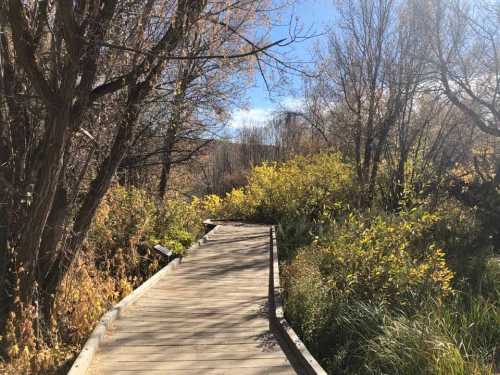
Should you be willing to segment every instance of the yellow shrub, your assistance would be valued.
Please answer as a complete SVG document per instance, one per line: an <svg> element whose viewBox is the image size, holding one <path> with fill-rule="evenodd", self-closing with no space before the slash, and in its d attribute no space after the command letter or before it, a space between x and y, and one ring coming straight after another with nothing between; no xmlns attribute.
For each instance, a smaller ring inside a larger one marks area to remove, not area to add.
<svg viewBox="0 0 500 375"><path fill-rule="evenodd" d="M250 218L254 215L255 208L250 205L252 201L248 199L248 198L243 189L239 188L240 189L234 189L226 194L224 198L224 213L225 217L230 218L234 220Z"/></svg>
<svg viewBox="0 0 500 375"><path fill-rule="evenodd" d="M222 207L218 212L222 218L247 219L257 221L273 222L296 217L306 217L310 220L323 221L335 215L345 206L356 192L352 182L352 170L347 164L342 162L339 155L335 154L322 153L306 157L300 156L284 163L268 163L254 168L248 178L248 184L245 189L236 189L226 195L222 202Z"/></svg>
<svg viewBox="0 0 500 375"><path fill-rule="evenodd" d="M443 251L432 240L432 229L440 217L424 212L414 212L399 216L358 218L353 215L343 224L336 229L334 239L325 243L315 243L300 250L296 258L285 268L286 308L290 318L306 336L326 325L331 317L331 311L339 304L357 301L411 311L417 310L429 300L439 300L451 293L450 283L453 275L446 265Z"/></svg>
<svg viewBox="0 0 500 375"><path fill-rule="evenodd" d="M173 251L177 254L183 254L184 250L191 245L194 240L200 235L203 229L203 218L201 214L200 201L196 199L191 202L187 202L177 197L175 197L166 201L163 206L159 208L157 213L153 232L147 239L148 246L154 246L154 244L159 243Z"/></svg>
<svg viewBox="0 0 500 375"><path fill-rule="evenodd" d="M177 196L171 197L160 206L141 189L116 186L110 190L101 204L94 219L87 241L88 252L95 254L98 269L110 271L121 283L123 291L132 289L145 278L149 277L153 273L166 261L164 257L151 248L158 243L168 248L177 254L182 254L201 232L202 228L201 203L197 201L190 202Z"/></svg>
<svg viewBox="0 0 500 375"><path fill-rule="evenodd" d="M201 198L195 197L193 198L192 205L198 209L202 216L208 218L217 218L221 217L222 213L222 199L218 195L213 194L207 195Z"/></svg>
<svg viewBox="0 0 500 375"><path fill-rule="evenodd" d="M84 261L80 259L77 265L73 268L71 273L64 279L56 297L54 310L55 314L54 318L57 325L57 332L63 337L65 342L75 345L82 345L104 312L108 310L115 301L119 298L121 294L119 282L115 281L113 277L97 270L90 260Z"/></svg>
<svg viewBox="0 0 500 375"><path fill-rule="evenodd" d="M151 248L158 242L180 254L193 242L203 229L201 212L215 208L218 198L206 199L204 209L199 200L189 202L175 195L160 206L141 189L116 186L109 190L98 209L86 240L84 249L62 281L56 293L52 317L35 326L39 317L34 306L19 306L19 313L11 315L0 343L9 355L8 362L0 362L0 374L45 374L54 373L75 356L103 314L116 302L127 295L144 280L166 263L166 258Z"/></svg>
<svg viewBox="0 0 500 375"><path fill-rule="evenodd" d="M88 240L89 246L102 252L120 248L133 248L137 246L145 236L149 235L153 230L156 211L156 207L153 200L149 198L146 192L140 189L134 188L126 188L122 186L116 186L109 190L98 209L88 236Z"/></svg>
<svg viewBox="0 0 500 375"><path fill-rule="evenodd" d="M56 293L52 315L50 319L42 320L43 316L37 309L36 305L24 305L19 302L15 313L11 312L6 325L5 336L0 340L0 344L5 347L9 361L0 365L0 373L9 375L26 374L47 374L56 373L63 363L72 360L104 312L116 301L119 294L118 286L112 277L97 270L90 259L84 261L80 257L63 280Z"/></svg>

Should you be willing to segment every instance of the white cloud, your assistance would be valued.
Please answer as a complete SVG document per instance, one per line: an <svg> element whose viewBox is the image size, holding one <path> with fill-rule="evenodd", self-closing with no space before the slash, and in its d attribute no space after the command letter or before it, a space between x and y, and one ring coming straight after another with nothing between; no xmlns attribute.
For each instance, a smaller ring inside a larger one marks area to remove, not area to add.
<svg viewBox="0 0 500 375"><path fill-rule="evenodd" d="M229 122L229 126L233 128L239 128L250 125L255 126L263 126L272 118L273 108L260 108L256 108L244 109L236 109L233 113Z"/></svg>
<svg viewBox="0 0 500 375"><path fill-rule="evenodd" d="M305 102L303 98L291 97L289 96L282 99L281 104L281 108L282 106L285 110L296 111L301 111L303 110L305 106Z"/></svg>
<svg viewBox="0 0 500 375"><path fill-rule="evenodd" d="M255 107L247 109L237 109L233 111L229 124L230 128L239 128L250 125L255 126L264 126L268 121L272 119L274 113L281 110L298 111L303 110L305 106L304 99L287 96L280 100L272 107Z"/></svg>

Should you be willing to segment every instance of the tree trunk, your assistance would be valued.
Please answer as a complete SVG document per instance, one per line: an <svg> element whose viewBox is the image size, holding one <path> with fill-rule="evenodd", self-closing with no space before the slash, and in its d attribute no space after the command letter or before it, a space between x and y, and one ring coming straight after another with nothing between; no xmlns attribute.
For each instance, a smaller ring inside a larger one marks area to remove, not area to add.
<svg viewBox="0 0 500 375"><path fill-rule="evenodd" d="M377 146L375 150L372 164L372 168L369 180L369 182L367 198L369 205L372 205L375 194L376 180L378 176L378 171L383 152L386 144L390 129L393 127L394 122L396 118L399 113L399 99L396 99L396 103L386 119L385 119L379 134Z"/></svg>
<svg viewBox="0 0 500 375"><path fill-rule="evenodd" d="M175 145L176 137L176 125L172 123L168 130L164 144L164 151L163 155L162 170L158 190L159 199L163 201L167 190L168 180L169 180L172 163L172 156L173 146Z"/></svg>
<svg viewBox="0 0 500 375"><path fill-rule="evenodd" d="M99 168L98 173L92 182L89 191L86 195L84 201L75 218L72 235L67 248L70 253L64 255L60 265L63 274L71 265L77 257L79 250L90 227L92 220L101 201L111 185L112 180L130 145L133 129L137 121L139 114L139 109L135 99L129 99L126 115L121 122L110 153ZM60 281L58 277L54 277L57 283Z"/></svg>
<svg viewBox="0 0 500 375"><path fill-rule="evenodd" d="M32 303L33 283L36 279L36 268L39 257L40 247L44 230L55 198L59 181L59 177L63 166L64 152L68 136L67 125L69 121L69 109L59 114L50 128L44 143L43 162L39 171L39 178L33 194L33 207L30 212L24 231L16 248L17 263L23 270L19 273L21 289L21 298L24 303Z"/></svg>

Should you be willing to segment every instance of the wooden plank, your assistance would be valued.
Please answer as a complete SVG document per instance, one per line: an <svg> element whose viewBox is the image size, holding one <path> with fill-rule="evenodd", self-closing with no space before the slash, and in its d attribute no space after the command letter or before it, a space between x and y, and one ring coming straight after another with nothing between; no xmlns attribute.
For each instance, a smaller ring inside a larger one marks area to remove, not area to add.
<svg viewBox="0 0 500 375"><path fill-rule="evenodd" d="M232 369L236 375L239 369L244 368L255 368L278 367L284 366L288 364L287 358L270 358L223 360L211 361L185 360L166 359L159 361L140 360L131 357L129 360L117 361L113 361L107 360L99 367L104 371L114 370L126 367L128 371L135 370L149 370L154 369L158 370L163 369L173 370L186 369Z"/></svg>
<svg viewBox="0 0 500 375"><path fill-rule="evenodd" d="M269 245L268 226L224 226L190 257L185 259L175 273L161 280L117 320L108 333L92 367L91 374L105 375L110 374L234 374L241 375L296 374L270 330L267 310L269 274Z"/></svg>
<svg viewBox="0 0 500 375"><path fill-rule="evenodd" d="M258 319L235 321L217 321L202 319L191 319L187 320L180 318L178 319L170 319L163 321L154 321L150 320L146 321L142 321L126 320L113 325L113 329L122 330L132 329L157 330L167 329L172 331L193 330L197 330L204 329L208 330L243 329L261 328L269 327L269 322L265 319L258 318Z"/></svg>
<svg viewBox="0 0 500 375"><path fill-rule="evenodd" d="M175 346L198 345L217 345L228 344L232 345L251 344L256 344L267 345L266 338L250 337L237 338L227 335L224 337L219 337L215 338L211 337L198 337L194 336L190 338L179 338L160 340L157 337L139 338L132 340L128 337L118 338L112 337L106 339L112 340L113 345L132 346ZM270 338L270 340L274 340L274 338Z"/></svg>
<svg viewBox="0 0 500 375"><path fill-rule="evenodd" d="M174 305L177 302L186 302L188 305L190 301L193 306L197 304L196 300L199 299L200 304L210 305L207 299L211 299L215 302L220 304L225 303L228 305L245 304L250 304L261 305L266 304L266 297L262 295L262 290L256 290L253 294L249 292L245 293L212 293L186 292L178 295L167 293L158 292L156 296L164 298L161 300L151 300L151 304L161 305L167 308ZM145 301L139 306L148 306L149 304Z"/></svg>
<svg viewBox="0 0 500 375"><path fill-rule="evenodd" d="M154 309L158 309L167 312L173 309L182 308L180 309L188 308L186 309L197 308L214 308L218 309L229 308L227 309L236 308L241 308L243 309L249 307L261 307L267 305L265 301L256 300L252 301L242 299L238 302L228 301L221 298L220 299L214 300L212 304L203 301L198 304L194 304L192 300L188 299L182 299L174 300L170 299L164 300L153 300L148 303L143 303L134 307L134 308L129 311L144 310L149 308Z"/></svg>
<svg viewBox="0 0 500 375"><path fill-rule="evenodd" d="M268 359L279 359L286 360L286 356L281 351L269 352L262 351L260 352L233 352L229 351L221 352L215 352L211 351L207 352L185 351L177 351L174 356L172 353L163 351L151 353L149 352L141 353L141 361L163 361L167 360L178 361L220 361L224 360L229 361ZM102 354L99 358L100 361L119 362L128 361L130 358L130 353L124 352L119 353L113 352Z"/></svg>
<svg viewBox="0 0 500 375"><path fill-rule="evenodd" d="M224 314L209 312L207 313L184 313L186 325L193 325L214 324L220 322ZM268 313L259 311L249 317L243 314L237 315L236 314L226 315L227 324L237 325L252 321L259 322L259 321L264 322L268 321ZM182 313L177 312L170 316L167 316L159 314L145 314L142 320L147 320L148 322L157 323L159 322L170 326L175 325L182 325ZM141 322L141 316L137 315L133 316L124 316L125 320L131 322L131 326L134 323ZM119 327L124 327L124 325L120 325Z"/></svg>
<svg viewBox="0 0 500 375"><path fill-rule="evenodd" d="M243 287L234 286L232 289L228 287L222 288L212 287L214 288L198 287L199 288L191 287L183 287L178 284L178 287L174 286L168 289L159 287L153 288L150 290L154 292L154 296L159 295L167 296L171 295L171 297L188 295L195 294L202 294L207 297L207 301L211 296L211 294L217 295L218 294L226 296L237 295L241 295L251 297L258 297L259 295L256 296L255 293L259 293L261 297L266 297L266 288L260 287ZM225 298L229 300L231 298Z"/></svg>
<svg viewBox="0 0 500 375"><path fill-rule="evenodd" d="M156 331L152 330L148 331L122 330L110 333L110 337L114 340L120 340L127 339L137 341L147 339L152 339L155 341L174 340L179 340L196 338L205 339L235 338L239 339L244 338L250 340L258 340L261 338L266 338L272 335L268 327L261 329L251 329L235 331L222 330L214 331L207 331L203 330L195 331L185 331L181 332L177 331Z"/></svg>
<svg viewBox="0 0 500 375"><path fill-rule="evenodd" d="M169 308L180 306L194 307L198 306L219 307L244 307L250 305L258 305L265 304L267 299L253 299L234 301L220 298L220 299L208 301L204 300L194 303L192 299L185 298L183 299L177 299L166 297L158 297L156 296L147 301L142 301L134 305L135 308L141 308L151 306L151 307L155 306L162 307L168 311Z"/></svg>
<svg viewBox="0 0 500 375"><path fill-rule="evenodd" d="M179 282L175 284L163 285L158 285L149 292L156 295L158 291L166 293L170 292L174 295L183 295L180 293L175 293L179 288L183 292L196 292L200 293L210 291L218 291L239 292L247 290L252 291L259 291L265 295L265 288L258 282L262 282L260 278L255 279L254 283L246 279L226 279L221 278L217 279L213 279L204 283L200 283L198 279L198 285L196 285L195 280L187 279L179 280Z"/></svg>
<svg viewBox="0 0 500 375"><path fill-rule="evenodd" d="M164 326L160 328L155 327L155 328L147 326L146 327L128 326L129 325L120 327L120 333L133 334L133 335L140 334L145 336L154 334L171 333L179 336L186 335L200 335L200 337L204 335L213 337L220 333L228 334L230 335L244 333L253 333L256 331L260 331L269 330L269 325L263 325L257 326L251 326L221 327L200 327L191 325L186 327L170 326Z"/></svg>
<svg viewBox="0 0 500 375"><path fill-rule="evenodd" d="M176 356L183 353L202 353L213 352L217 353L228 352L241 352L245 353L266 352L282 352L278 345L274 345L264 346L259 343L248 343L232 344L226 343L217 345L217 344L206 345L198 344L191 344L179 345L169 344L147 345L130 345L126 346L118 345L112 342L108 342L103 345L100 353L105 354L109 353L118 354L126 354L135 353L143 355L150 353L161 353Z"/></svg>
<svg viewBox="0 0 500 375"><path fill-rule="evenodd" d="M200 256L195 259L187 260L183 262L186 266L212 266L219 265L222 267L232 267L241 265L241 258L243 257L248 258L248 262L245 258L245 265L250 265L253 263L257 265L262 265L266 260L267 252L257 252L249 250L244 251L215 252L203 252Z"/></svg>
<svg viewBox="0 0 500 375"><path fill-rule="evenodd" d="M254 296L248 296L245 298L237 298L234 296L230 299L224 297L223 295L219 296L211 296L209 300L216 301L231 301L235 303L242 303L252 301L257 304L262 304L268 298L263 295L261 291L260 293ZM159 297L168 298L170 302L181 301L191 301L194 305L200 300L195 299L196 295L184 296L186 295L172 295L168 293L162 293L162 291L158 291L155 295Z"/></svg>
<svg viewBox="0 0 500 375"><path fill-rule="evenodd" d="M216 283L241 285L241 284L258 287L261 286L261 283L266 281L261 277L245 278L235 277L228 275L223 275L207 277L201 277L201 275L191 274L186 274L184 275L177 275L178 277L174 280L171 279L160 284L157 286L167 289L171 288L172 286L185 284L188 285L198 282L198 287L202 287Z"/></svg>
<svg viewBox="0 0 500 375"><path fill-rule="evenodd" d="M184 268L183 270L176 274L180 277L189 275L195 272L197 276L209 275L222 277L230 273L233 278L253 278L258 277L263 278L267 277L268 273L266 268L263 265L262 268L246 269L233 269L220 267L194 267Z"/></svg>
<svg viewBox="0 0 500 375"><path fill-rule="evenodd" d="M267 369L262 367L250 368L238 368L236 373L233 368L226 369L216 368L204 368L201 374L206 375L285 375L296 374L295 371L291 370L289 365L283 366L275 366ZM172 375L200 375L200 370L198 369L177 369L173 370L165 369L154 369L140 370L124 368L113 369L112 374L124 374L147 375L151 374ZM100 375L100 370L94 370L95 372L91 375Z"/></svg>
<svg viewBox="0 0 500 375"><path fill-rule="evenodd" d="M159 313L157 315L162 315L167 317L171 314L179 313L194 314L238 314L251 315L266 311L265 306L260 306L251 304L253 305L241 306L234 306L230 307L226 306L219 307L207 306L171 306L170 308L166 308L163 306L147 306L127 312L127 316L145 314Z"/></svg>

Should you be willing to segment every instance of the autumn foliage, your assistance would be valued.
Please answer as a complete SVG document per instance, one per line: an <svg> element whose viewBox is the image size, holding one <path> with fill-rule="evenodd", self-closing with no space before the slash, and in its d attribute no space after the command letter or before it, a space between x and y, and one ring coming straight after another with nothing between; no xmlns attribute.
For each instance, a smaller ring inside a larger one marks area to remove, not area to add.
<svg viewBox="0 0 500 375"><path fill-rule="evenodd" d="M115 303L124 297L167 263L167 258L154 250L153 245L160 244L174 251L174 256L180 256L201 233L203 229L201 212L196 204L176 197L159 204L142 189L115 186L107 193L96 214L82 252L61 284L54 299L53 313L50 320L41 320L35 305L25 305L18 299L18 313L12 312L8 318L6 332L0 342L6 349L10 361L0 364L1 373L16 375L22 373L44 374L67 370L80 349L103 314Z"/></svg>

